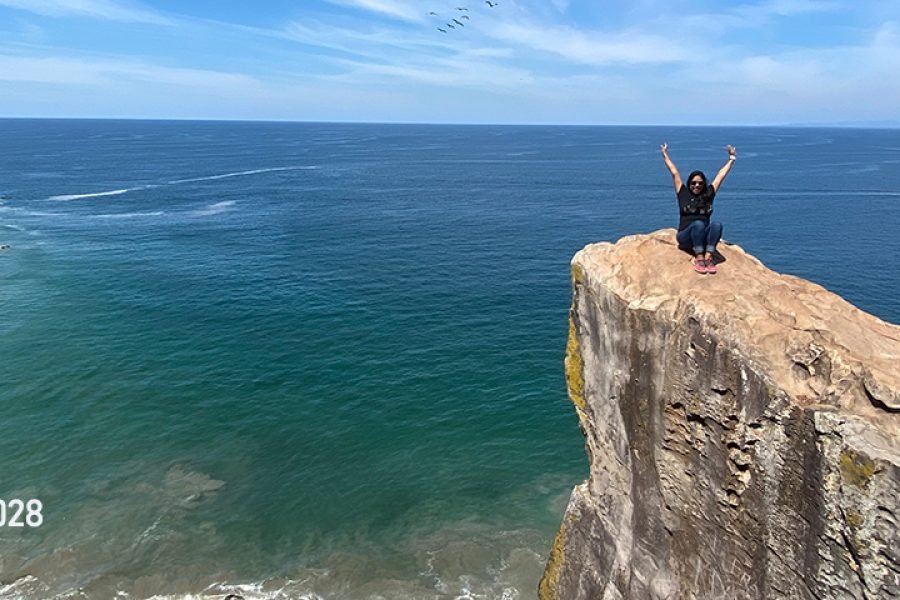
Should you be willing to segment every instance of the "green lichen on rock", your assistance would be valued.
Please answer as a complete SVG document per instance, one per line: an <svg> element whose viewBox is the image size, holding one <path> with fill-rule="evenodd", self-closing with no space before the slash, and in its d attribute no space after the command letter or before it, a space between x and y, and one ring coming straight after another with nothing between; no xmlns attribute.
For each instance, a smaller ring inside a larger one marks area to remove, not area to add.
<svg viewBox="0 0 900 600"><path fill-rule="evenodd" d="M845 521L851 528L855 529L859 529L864 523L864 519L862 515L857 512L853 510L847 510L845 514Z"/></svg>
<svg viewBox="0 0 900 600"><path fill-rule="evenodd" d="M584 366L577 337L577 333L573 316L570 313L569 324L569 334L566 348L565 365L566 378L570 398L575 406L581 411L585 410L586 404L584 396Z"/></svg>
<svg viewBox="0 0 900 600"><path fill-rule="evenodd" d="M874 461L858 453L851 450L844 450L840 456L840 466L841 472L845 481L861 489L865 489L876 471L876 465Z"/></svg>
<svg viewBox="0 0 900 600"><path fill-rule="evenodd" d="M584 271L581 265L577 264L571 264L571 274L572 280L574 284L583 284L585 279Z"/></svg>
<svg viewBox="0 0 900 600"><path fill-rule="evenodd" d="M564 561L564 552L565 534L567 526L564 520L556 535L544 573L539 583L538 590L538 594L539 600L560 600L558 586L562 568Z"/></svg>

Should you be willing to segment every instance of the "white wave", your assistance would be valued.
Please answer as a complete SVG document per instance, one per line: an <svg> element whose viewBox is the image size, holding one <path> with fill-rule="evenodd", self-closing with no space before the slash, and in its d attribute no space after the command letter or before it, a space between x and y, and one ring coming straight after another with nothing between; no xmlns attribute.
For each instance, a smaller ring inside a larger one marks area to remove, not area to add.
<svg viewBox="0 0 900 600"><path fill-rule="evenodd" d="M4 584L0 585L0 598L7 598L5 597L17 598L22 597L17 594L29 587L36 587L39 582L37 578L31 575L26 575L8 584ZM17 595L11 595L15 593Z"/></svg>
<svg viewBox="0 0 900 600"><path fill-rule="evenodd" d="M168 181L165 185L173 185L192 182L209 181L235 177L246 176L271 172L298 170L310 170L319 169L319 166L289 166L285 167L276 167L226 173L222 174ZM98 197L115 196L125 194L131 192L159 187L159 184L155 185L151 184L134 187L107 191L78 194L73 194L55 195L46 199L56 201L67 201Z"/></svg>
<svg viewBox="0 0 900 600"><path fill-rule="evenodd" d="M245 176L271 172L298 170L307 170L318 169L318 166L294 166L292 167L277 167L251 170L227 173L223 174L183 179L169 181L168 184L172 185L176 184L194 182L216 180L234 177Z"/></svg>
<svg viewBox="0 0 900 600"><path fill-rule="evenodd" d="M876 164L872 165L863 166L858 168L848 170L847 173L852 174L862 174L870 172L875 172L880 170L880 165Z"/></svg>
<svg viewBox="0 0 900 600"><path fill-rule="evenodd" d="M0 212L6 212L11 214L29 217L54 217L65 216L65 213L53 213L47 212L26 210L26 209L19 207L0 207Z"/></svg>
<svg viewBox="0 0 900 600"><path fill-rule="evenodd" d="M17 225L4 223L0 223L0 228L1 228L22 232L26 232L25 228L22 227Z"/></svg>
<svg viewBox="0 0 900 600"><path fill-rule="evenodd" d="M67 201L94 197L113 196L120 195L143 188L126 188L124 189L100 192L82 194L58 195L49 197L48 200Z"/></svg>
<svg viewBox="0 0 900 600"><path fill-rule="evenodd" d="M150 212L117 213L92 215L93 218L116 219L121 219L139 217L147 217L160 216L166 214L165 211L154 211Z"/></svg>
<svg viewBox="0 0 900 600"><path fill-rule="evenodd" d="M196 210L189 213L194 216L208 216L230 211L236 203L236 201L223 201L209 205L205 208Z"/></svg>

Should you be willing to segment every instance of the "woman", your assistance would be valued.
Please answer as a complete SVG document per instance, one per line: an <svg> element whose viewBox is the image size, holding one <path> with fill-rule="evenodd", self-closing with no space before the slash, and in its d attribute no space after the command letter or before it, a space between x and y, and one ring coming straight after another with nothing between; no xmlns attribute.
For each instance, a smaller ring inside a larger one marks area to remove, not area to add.
<svg viewBox="0 0 900 600"><path fill-rule="evenodd" d="M730 145L725 146L729 156L727 162L718 172L712 184L708 184L706 177L702 171L694 171L689 175L686 187L683 182L675 165L668 155L667 144L663 143L661 148L664 161L672 176L680 211L680 220L676 237L679 248L693 254L692 262L696 271L701 274L715 274L718 270L712 258L722 234L722 224L718 222L710 222L713 201L723 181L729 172L736 158L736 149Z"/></svg>

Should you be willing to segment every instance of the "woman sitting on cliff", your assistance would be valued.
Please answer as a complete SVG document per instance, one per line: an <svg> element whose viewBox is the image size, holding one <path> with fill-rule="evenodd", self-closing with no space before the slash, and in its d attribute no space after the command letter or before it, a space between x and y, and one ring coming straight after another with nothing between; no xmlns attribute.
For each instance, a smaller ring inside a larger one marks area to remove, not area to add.
<svg viewBox="0 0 900 600"><path fill-rule="evenodd" d="M667 144L663 143L661 147L663 158L672 176L680 211L680 220L676 237L679 248L694 255L692 261L696 272L703 274L715 274L718 270L712 258L722 234L722 224L718 222L710 222L713 201L723 181L729 172L736 158L736 149L730 145L726 146L729 157L727 162L718 172L712 184L708 184L705 174L699 170L691 172L685 186L675 165L668 155Z"/></svg>

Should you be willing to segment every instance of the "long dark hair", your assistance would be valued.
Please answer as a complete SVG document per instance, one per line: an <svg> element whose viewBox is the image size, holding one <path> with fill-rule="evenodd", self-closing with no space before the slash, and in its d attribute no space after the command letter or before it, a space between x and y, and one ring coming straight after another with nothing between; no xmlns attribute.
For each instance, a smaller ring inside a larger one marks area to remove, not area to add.
<svg viewBox="0 0 900 600"><path fill-rule="evenodd" d="M709 203L713 194L712 189L705 174L701 170L696 170L691 172L687 179L686 185L689 192L693 193L690 186L690 182L697 176L701 177L703 181L703 188L700 194L696 195L702 202Z"/></svg>

